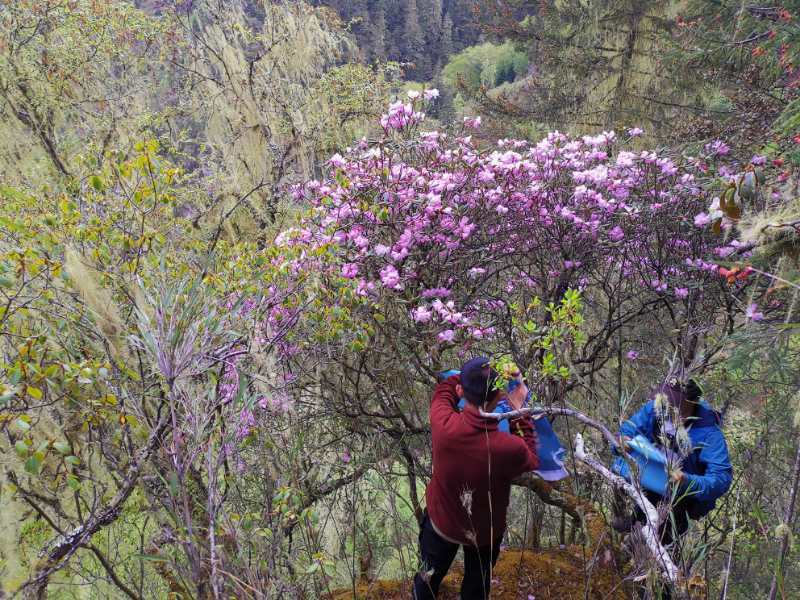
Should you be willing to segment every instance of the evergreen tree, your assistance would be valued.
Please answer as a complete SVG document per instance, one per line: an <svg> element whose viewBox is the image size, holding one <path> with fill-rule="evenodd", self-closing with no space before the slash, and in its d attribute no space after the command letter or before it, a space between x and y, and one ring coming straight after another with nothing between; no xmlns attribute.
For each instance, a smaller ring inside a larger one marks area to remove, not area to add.
<svg viewBox="0 0 800 600"><path fill-rule="evenodd" d="M352 23L351 28L364 57L369 62L390 60L414 63L414 68L408 70L408 77L428 80L435 76L450 55L478 42L481 35L479 21L473 13L480 4L473 0L313 0L312 5L325 5L336 11L346 24Z"/></svg>
<svg viewBox="0 0 800 600"><path fill-rule="evenodd" d="M424 80L430 76L431 62L425 46L425 38L420 24L417 0L407 0L403 34L403 58L413 65L407 70L407 74L410 79Z"/></svg>
<svg viewBox="0 0 800 600"><path fill-rule="evenodd" d="M442 57L448 57L456 51L453 38L453 33L454 25L452 19L449 14L445 14L443 18L442 29L442 35L440 45L440 53Z"/></svg>
<svg viewBox="0 0 800 600"><path fill-rule="evenodd" d="M377 0L374 4L369 14L370 22L369 27L371 34L368 57L370 62L375 62L385 60L388 55L387 44L387 39L388 35L385 10L383 0Z"/></svg>
<svg viewBox="0 0 800 600"><path fill-rule="evenodd" d="M425 39L425 53L430 63L432 70L438 69L441 53L440 46L442 30L441 0L417 0L417 5L419 13L419 21L421 25L424 24L423 31ZM432 73L425 78L429 79Z"/></svg>

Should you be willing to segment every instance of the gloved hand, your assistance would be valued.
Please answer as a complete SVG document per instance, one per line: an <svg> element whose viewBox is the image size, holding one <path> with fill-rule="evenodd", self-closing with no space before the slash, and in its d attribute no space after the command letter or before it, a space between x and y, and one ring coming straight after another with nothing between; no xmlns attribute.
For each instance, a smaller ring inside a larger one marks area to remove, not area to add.
<svg viewBox="0 0 800 600"><path fill-rule="evenodd" d="M670 477L672 481L676 483L680 483L684 482L687 478L685 473L680 469L673 469L670 473Z"/></svg>
<svg viewBox="0 0 800 600"><path fill-rule="evenodd" d="M631 438L627 436L621 435L617 437L619 440L618 445L611 448L612 454L617 455L621 455L619 448L624 447L627 451L630 447Z"/></svg>
<svg viewBox="0 0 800 600"><path fill-rule="evenodd" d="M522 378L522 374L518 372L509 382L507 385L507 397L509 405L511 406L513 410L518 410L524 406L525 406L529 393L528 389Z"/></svg>

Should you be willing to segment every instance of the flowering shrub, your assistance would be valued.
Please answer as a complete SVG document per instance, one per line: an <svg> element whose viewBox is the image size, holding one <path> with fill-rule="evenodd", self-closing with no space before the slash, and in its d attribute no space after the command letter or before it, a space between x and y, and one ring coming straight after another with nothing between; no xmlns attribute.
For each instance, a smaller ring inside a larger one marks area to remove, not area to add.
<svg viewBox="0 0 800 600"><path fill-rule="evenodd" d="M581 293L587 311L594 315L579 336L571 360L588 362L607 352L610 334L627 323L664 309L671 314L674 328L712 324L722 295L741 290L726 287L715 261L724 256L732 261L746 252L730 235L726 243L706 212L715 200L704 182L709 176L708 164L726 153L723 142L709 144L707 156L679 162L664 153L626 151L613 131L577 139L555 131L537 143L502 139L494 149L481 150L466 133L454 136L423 129L422 97L416 92L408 102L393 104L381 120L384 136L373 144L363 140L329 162L328 178L308 182L294 191L296 199L312 207L297 227L284 233L277 242L282 248L302 249L303 259L294 268L317 271L328 294L324 308L337 307L360 325L341 331L353 350L363 350L378 328L432 363L450 349L463 353L484 348L513 348L519 364L541 367L545 353L540 343L553 323L553 313L569 289ZM466 119L465 128L480 127L478 119ZM744 313L744 302L733 309Z"/></svg>

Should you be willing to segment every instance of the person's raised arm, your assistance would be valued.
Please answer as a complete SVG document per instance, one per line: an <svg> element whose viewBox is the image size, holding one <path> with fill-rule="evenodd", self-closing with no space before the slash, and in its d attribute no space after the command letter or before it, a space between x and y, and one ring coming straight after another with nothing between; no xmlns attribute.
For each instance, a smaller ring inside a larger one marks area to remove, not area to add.
<svg viewBox="0 0 800 600"><path fill-rule="evenodd" d="M652 441L655 417L653 400L645 404L633 415L621 424L619 431L621 437L633 438L638 435L641 435Z"/></svg>
<svg viewBox="0 0 800 600"><path fill-rule="evenodd" d="M432 395L430 410L430 421L432 430L447 427L448 421L458 415L457 406L459 399L459 395L457 391L457 387L460 383L460 379L458 375L454 375L437 384Z"/></svg>

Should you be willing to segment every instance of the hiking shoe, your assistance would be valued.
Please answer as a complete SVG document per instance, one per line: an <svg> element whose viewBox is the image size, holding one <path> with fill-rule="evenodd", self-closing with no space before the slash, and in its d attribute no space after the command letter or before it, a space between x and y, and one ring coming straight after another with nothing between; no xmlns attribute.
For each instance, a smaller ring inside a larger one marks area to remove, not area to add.
<svg viewBox="0 0 800 600"><path fill-rule="evenodd" d="M627 533L631 531L633 527L634 519L630 516L615 516L611 522L611 527L616 531L620 533Z"/></svg>

